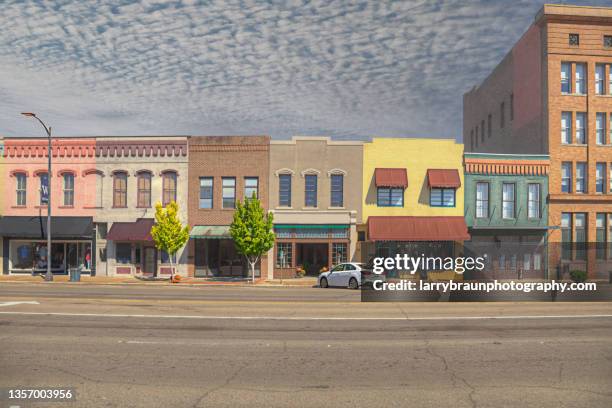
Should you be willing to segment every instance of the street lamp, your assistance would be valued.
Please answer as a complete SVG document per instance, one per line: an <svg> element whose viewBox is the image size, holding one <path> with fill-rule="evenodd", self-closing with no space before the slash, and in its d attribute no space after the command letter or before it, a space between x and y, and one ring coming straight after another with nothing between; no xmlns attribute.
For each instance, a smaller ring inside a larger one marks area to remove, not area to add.
<svg viewBox="0 0 612 408"><path fill-rule="evenodd" d="M47 127L44 122L37 117L35 113L29 112L22 112L21 114L27 117L31 117L37 120L42 125L46 132L48 137L48 162L47 185L48 192L47 197L47 268L45 276L45 281L53 281L53 276L51 270L51 158L52 154L51 143L51 127Z"/></svg>

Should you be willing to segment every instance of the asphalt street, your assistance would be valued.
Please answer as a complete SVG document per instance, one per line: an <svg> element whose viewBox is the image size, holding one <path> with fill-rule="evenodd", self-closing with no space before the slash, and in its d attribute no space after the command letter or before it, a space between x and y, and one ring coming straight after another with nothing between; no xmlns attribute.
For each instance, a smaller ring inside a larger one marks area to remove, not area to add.
<svg viewBox="0 0 612 408"><path fill-rule="evenodd" d="M0 387L76 387L77 402L65 404L20 403L21 407L39 406L110 407L347 407L606 407L612 406L612 307L606 303L495 303L489 304L359 303L359 293L341 289L285 288L49 285L39 284L0 284ZM0 401L0 407L11 406L5 401Z"/></svg>

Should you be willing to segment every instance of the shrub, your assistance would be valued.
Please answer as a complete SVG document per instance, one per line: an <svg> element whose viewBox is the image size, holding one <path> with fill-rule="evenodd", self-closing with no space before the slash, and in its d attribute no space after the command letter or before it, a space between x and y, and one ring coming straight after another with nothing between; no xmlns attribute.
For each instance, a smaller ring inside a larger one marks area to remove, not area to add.
<svg viewBox="0 0 612 408"><path fill-rule="evenodd" d="M570 277L573 281L578 283L585 282L587 279L587 272L582 270L573 270L571 271L570 272Z"/></svg>

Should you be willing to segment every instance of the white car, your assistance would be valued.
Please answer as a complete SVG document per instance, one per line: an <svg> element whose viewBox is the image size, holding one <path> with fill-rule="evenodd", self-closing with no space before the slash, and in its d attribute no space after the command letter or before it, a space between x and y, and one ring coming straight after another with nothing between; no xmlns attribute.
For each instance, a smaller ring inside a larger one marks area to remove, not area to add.
<svg viewBox="0 0 612 408"><path fill-rule="evenodd" d="M341 287L347 287L353 289L357 289L363 284L371 284L373 281L378 280L385 281L385 275L376 275L362 263L349 262L347 263L342 263L335 266L329 271L321 273L318 278L318 287L325 288L334 286Z"/></svg>

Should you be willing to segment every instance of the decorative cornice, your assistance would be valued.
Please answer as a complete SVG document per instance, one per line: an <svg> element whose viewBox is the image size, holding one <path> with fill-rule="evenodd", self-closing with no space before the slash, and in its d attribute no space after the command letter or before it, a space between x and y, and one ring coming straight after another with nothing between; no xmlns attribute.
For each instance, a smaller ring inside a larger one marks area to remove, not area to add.
<svg viewBox="0 0 612 408"><path fill-rule="evenodd" d="M499 175L539 176L545 176L549 174L550 163L546 160L502 160L478 159L464 158L465 174Z"/></svg>

